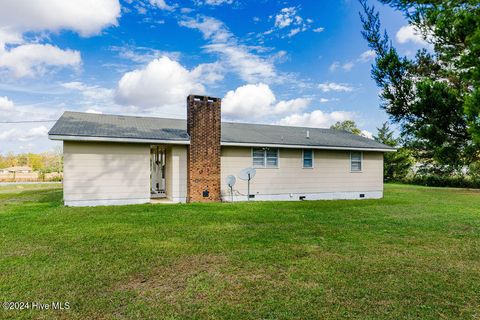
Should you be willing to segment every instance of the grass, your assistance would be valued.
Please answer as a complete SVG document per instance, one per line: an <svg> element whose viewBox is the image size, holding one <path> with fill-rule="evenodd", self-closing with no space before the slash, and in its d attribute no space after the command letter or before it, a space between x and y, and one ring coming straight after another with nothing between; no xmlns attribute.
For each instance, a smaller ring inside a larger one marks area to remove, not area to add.
<svg viewBox="0 0 480 320"><path fill-rule="evenodd" d="M142 205L116 207L68 208L61 205L62 194L59 185L46 185L7 186L0 189L0 301L70 302L68 311L0 310L0 318L147 319L219 318L232 319L456 319L480 319L480 192L461 189L443 189L387 184L384 200L243 203L229 204Z"/></svg>

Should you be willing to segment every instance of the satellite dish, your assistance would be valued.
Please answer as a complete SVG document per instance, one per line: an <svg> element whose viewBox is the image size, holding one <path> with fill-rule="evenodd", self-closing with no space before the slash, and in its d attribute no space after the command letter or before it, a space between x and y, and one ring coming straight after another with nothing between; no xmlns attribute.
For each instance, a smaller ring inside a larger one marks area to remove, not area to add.
<svg viewBox="0 0 480 320"><path fill-rule="evenodd" d="M239 174L239 178L242 180L248 181L254 178L256 173L256 170L253 168L244 168L246 169L242 169Z"/></svg>
<svg viewBox="0 0 480 320"><path fill-rule="evenodd" d="M247 194L247 199L249 202L250 198L250 181L255 177L256 171L254 168L245 168L240 171L239 175L239 179L248 181Z"/></svg>
<svg viewBox="0 0 480 320"><path fill-rule="evenodd" d="M226 184L231 188L235 185L236 181L236 180L235 176L231 175L227 176L226 180Z"/></svg>
<svg viewBox="0 0 480 320"><path fill-rule="evenodd" d="M233 203L233 186L235 185L236 181L236 180L235 176L231 175L229 175L228 177L227 175L226 182L227 184L230 189L231 196L231 200Z"/></svg>

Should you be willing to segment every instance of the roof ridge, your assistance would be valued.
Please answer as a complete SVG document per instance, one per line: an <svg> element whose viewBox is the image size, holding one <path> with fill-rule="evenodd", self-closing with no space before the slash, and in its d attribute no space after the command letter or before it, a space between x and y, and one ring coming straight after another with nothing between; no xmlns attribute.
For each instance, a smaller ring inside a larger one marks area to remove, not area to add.
<svg viewBox="0 0 480 320"><path fill-rule="evenodd" d="M149 119L156 119L175 120L179 120L186 121L186 119L178 118L167 118L148 116L142 116L124 115L105 113L93 113L89 112L69 111L65 111L64 114L67 113L71 113L87 115L105 116L122 117L134 118Z"/></svg>
<svg viewBox="0 0 480 320"><path fill-rule="evenodd" d="M232 124L251 125L257 125L277 127L288 128L306 129L307 130L311 129L316 130L323 130L349 133L349 132L342 130L329 128L311 127L293 126L273 124L263 123L242 122L228 121L222 121L222 123ZM63 113L72 113L88 115L102 116L125 117L131 118L150 119L178 120L183 121L187 120L184 118L166 118L162 117L144 116L123 115L119 114L99 113L94 113L75 111L66 111Z"/></svg>

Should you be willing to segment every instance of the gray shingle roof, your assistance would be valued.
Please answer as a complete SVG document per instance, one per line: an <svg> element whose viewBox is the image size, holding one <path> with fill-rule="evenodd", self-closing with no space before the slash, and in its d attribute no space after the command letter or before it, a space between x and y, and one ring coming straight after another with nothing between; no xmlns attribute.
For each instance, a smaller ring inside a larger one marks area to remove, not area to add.
<svg viewBox="0 0 480 320"><path fill-rule="evenodd" d="M186 120L147 117L125 116L72 112L65 112L55 124L49 132L50 138L63 140L61 136L80 137L87 137L123 139L154 140L166 140L182 142L189 142L189 136L186 130ZM227 143L277 145L300 145L298 146L370 149L391 150L395 149L370 139L348 133L340 130L255 124L222 122L222 143ZM310 135L307 139L307 130Z"/></svg>

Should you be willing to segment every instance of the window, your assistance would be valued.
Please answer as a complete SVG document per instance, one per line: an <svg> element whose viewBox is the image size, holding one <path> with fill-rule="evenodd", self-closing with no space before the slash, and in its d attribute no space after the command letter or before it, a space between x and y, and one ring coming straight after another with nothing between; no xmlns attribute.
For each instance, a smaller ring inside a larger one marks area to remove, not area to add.
<svg viewBox="0 0 480 320"><path fill-rule="evenodd" d="M265 167L265 151L262 149L253 148L253 167Z"/></svg>
<svg viewBox="0 0 480 320"><path fill-rule="evenodd" d="M351 172L361 172L362 170L362 153L360 152L352 152L350 153L351 167Z"/></svg>
<svg viewBox="0 0 480 320"><path fill-rule="evenodd" d="M278 149L276 148L253 148L252 152L253 162L253 167L258 168L277 168L278 166Z"/></svg>
<svg viewBox="0 0 480 320"><path fill-rule="evenodd" d="M307 149L303 150L303 168L313 168L313 150L311 149Z"/></svg>

